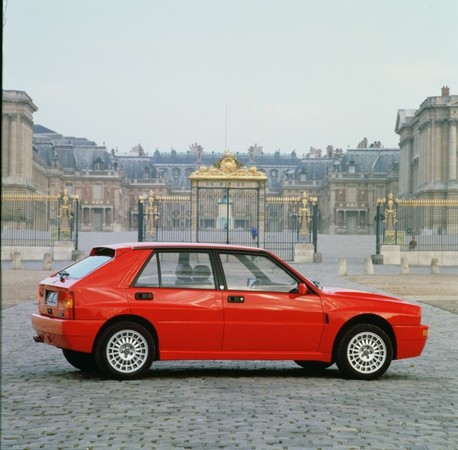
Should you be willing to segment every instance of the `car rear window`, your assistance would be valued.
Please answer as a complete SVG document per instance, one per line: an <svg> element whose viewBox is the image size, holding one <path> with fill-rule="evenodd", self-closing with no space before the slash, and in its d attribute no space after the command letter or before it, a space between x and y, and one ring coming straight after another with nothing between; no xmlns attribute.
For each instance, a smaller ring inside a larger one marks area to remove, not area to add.
<svg viewBox="0 0 458 450"><path fill-rule="evenodd" d="M81 260L73 265L65 269L65 275L70 278L77 279L81 278L85 276L107 262L112 259L114 255L110 256L106 255L99 255L97 256L90 256Z"/></svg>

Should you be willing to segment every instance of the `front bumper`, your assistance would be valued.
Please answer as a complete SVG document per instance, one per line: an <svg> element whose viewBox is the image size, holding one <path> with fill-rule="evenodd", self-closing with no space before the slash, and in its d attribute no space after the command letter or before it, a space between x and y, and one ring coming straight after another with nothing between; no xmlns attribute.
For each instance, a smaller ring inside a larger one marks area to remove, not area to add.
<svg viewBox="0 0 458 450"><path fill-rule="evenodd" d="M425 325L417 325L415 326L395 326L394 329L396 337L397 349L396 359L409 358L419 356L422 352L425 346L428 336L429 327Z"/></svg>

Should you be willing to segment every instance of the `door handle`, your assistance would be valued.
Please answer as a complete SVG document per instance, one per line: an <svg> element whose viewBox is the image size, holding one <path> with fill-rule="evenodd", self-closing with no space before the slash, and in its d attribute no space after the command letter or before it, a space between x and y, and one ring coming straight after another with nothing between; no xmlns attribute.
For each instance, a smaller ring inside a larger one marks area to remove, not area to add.
<svg viewBox="0 0 458 450"><path fill-rule="evenodd" d="M227 301L228 299L228 303L244 303L245 300L243 296L228 296Z"/></svg>
<svg viewBox="0 0 458 450"><path fill-rule="evenodd" d="M136 292L135 295L135 300L153 300L153 293L151 292Z"/></svg>

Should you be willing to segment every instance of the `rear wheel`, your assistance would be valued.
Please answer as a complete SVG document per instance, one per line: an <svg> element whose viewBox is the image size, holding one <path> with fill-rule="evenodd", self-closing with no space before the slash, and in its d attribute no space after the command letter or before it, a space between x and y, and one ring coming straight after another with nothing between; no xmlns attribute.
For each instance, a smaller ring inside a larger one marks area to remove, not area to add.
<svg viewBox="0 0 458 450"><path fill-rule="evenodd" d="M155 344L150 332L143 326L134 322L127 321L112 324L103 331L96 344L94 354L96 363L102 373L110 377L118 379L133 379L142 375L148 371L152 363L155 352Z"/></svg>
<svg viewBox="0 0 458 450"><path fill-rule="evenodd" d="M65 358L70 364L76 368L85 372L91 372L96 370L97 368L94 358L92 354L75 351L67 349L62 349L63 354Z"/></svg>
<svg viewBox="0 0 458 450"><path fill-rule="evenodd" d="M336 351L336 363L343 375L348 378L369 380L377 378L384 374L389 367L393 357L393 346L391 341L386 332L376 325L370 324L357 324L348 329L342 336L337 344Z"/></svg>

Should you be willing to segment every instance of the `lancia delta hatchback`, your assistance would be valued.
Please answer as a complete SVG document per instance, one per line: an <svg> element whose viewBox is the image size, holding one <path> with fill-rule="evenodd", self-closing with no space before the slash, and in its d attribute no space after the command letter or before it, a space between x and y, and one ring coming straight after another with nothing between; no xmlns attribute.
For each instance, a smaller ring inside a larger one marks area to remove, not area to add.
<svg viewBox="0 0 458 450"><path fill-rule="evenodd" d="M83 371L98 371L110 378L131 379L145 375L154 361L169 360L292 360L305 369L321 370L335 363L345 378L374 379L384 374L393 360L420 356L426 342L428 327L421 324L421 307L383 295L349 290L320 288L271 252L262 249L228 245L176 243L131 243L94 247L88 257L41 281L38 290L38 312L32 316L32 325L36 332L35 341L61 348L64 356L71 365Z"/></svg>

